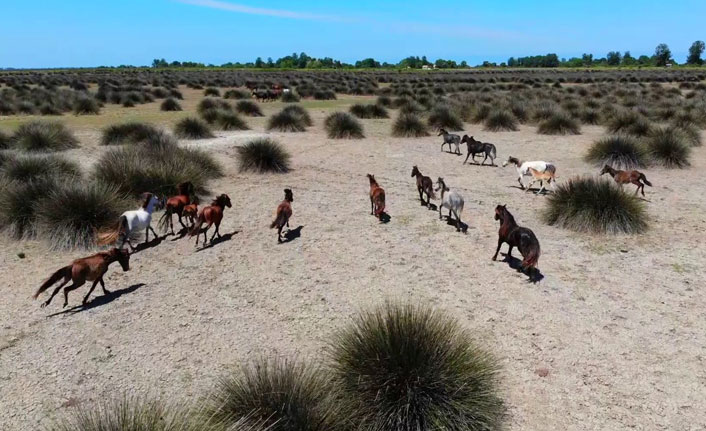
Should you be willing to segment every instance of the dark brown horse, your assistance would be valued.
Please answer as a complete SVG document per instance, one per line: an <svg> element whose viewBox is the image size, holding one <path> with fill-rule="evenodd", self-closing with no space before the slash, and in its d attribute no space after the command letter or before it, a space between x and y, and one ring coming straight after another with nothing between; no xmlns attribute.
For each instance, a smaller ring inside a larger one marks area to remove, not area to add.
<svg viewBox="0 0 706 431"><path fill-rule="evenodd" d="M478 154L484 153L485 157L481 163L482 166L489 157L491 160L491 166L496 166L494 160L496 157L496 149L495 145L489 143L485 143L475 140L473 136L464 135L461 140L461 143L467 143L467 156L463 164L467 162L468 158L471 157L473 163L477 163L475 158L477 153Z"/></svg>
<svg viewBox="0 0 706 431"><path fill-rule="evenodd" d="M191 203L191 195L193 192L193 184L190 182L185 182L177 185L177 195L169 198L166 202L165 212L160 219L159 223L160 227L165 228L169 225L172 235L174 234L173 223L173 214L178 215L178 221L185 230L186 228L185 224L182 222L183 208Z"/></svg>
<svg viewBox="0 0 706 431"><path fill-rule="evenodd" d="M411 177L416 177L416 184L418 189L420 201L429 208L431 208L430 199L436 199L433 189L433 183L430 177L423 176L416 165L412 168ZM423 193L427 195L426 203L423 197Z"/></svg>
<svg viewBox="0 0 706 431"><path fill-rule="evenodd" d="M203 230L204 240L204 247L207 239L207 232L211 226L215 224L215 230L210 240L211 243L217 235L220 239L219 227L223 217L224 210L226 207L231 208L231 202L229 196L226 194L221 194L213 200L209 206L202 208L198 215L198 217L190 232L190 236L197 236L196 245L198 247L199 238L202 232L201 227L203 223L207 223L207 227Z"/></svg>
<svg viewBox="0 0 706 431"><path fill-rule="evenodd" d="M276 216L275 220L271 223L270 228L278 228L278 244L283 242L281 233L283 228L286 225L289 229L289 220L293 212L292 211L291 203L293 202L293 194L291 189L284 189L285 196L283 201L278 205L276 212Z"/></svg>
<svg viewBox="0 0 706 431"><path fill-rule="evenodd" d="M75 260L70 264L58 270L48 279L42 284L33 296L36 300L39 295L61 279L64 279L59 286L55 289L50 297L40 306L43 307L49 305L54 296L71 280L72 284L64 288L64 295L65 299L63 307L68 306L68 293L82 286L87 281L93 281L92 287L84 298L82 304L85 305L89 297L99 282L105 295L110 293L105 287L103 276L107 271L110 264L116 261L120 263L124 271L129 271L129 264L130 254L125 250L114 248L109 251L101 252L91 256Z"/></svg>
<svg viewBox="0 0 706 431"><path fill-rule="evenodd" d="M644 190L645 185L652 187L652 184L649 182L644 174L636 170L628 171L617 170L607 165L605 165L601 171L600 175L607 173L620 185L631 183L637 186L635 193L636 196L639 190L644 198L645 195Z"/></svg>
<svg viewBox="0 0 706 431"><path fill-rule="evenodd" d="M371 205L371 215L375 215L377 217L382 220L383 215L385 207L385 193L384 189L380 187L373 175L367 174L370 184L370 193L369 193Z"/></svg>
<svg viewBox="0 0 706 431"><path fill-rule="evenodd" d="M502 244L507 242L509 249L505 259L510 259L512 250L515 246L518 248L523 258L521 265L521 270L534 272L540 256L540 247L539 242L535 235L530 229L519 226L512 215L507 209L505 205L497 205L495 211L495 219L500 221L499 237L496 251L492 258L495 261Z"/></svg>

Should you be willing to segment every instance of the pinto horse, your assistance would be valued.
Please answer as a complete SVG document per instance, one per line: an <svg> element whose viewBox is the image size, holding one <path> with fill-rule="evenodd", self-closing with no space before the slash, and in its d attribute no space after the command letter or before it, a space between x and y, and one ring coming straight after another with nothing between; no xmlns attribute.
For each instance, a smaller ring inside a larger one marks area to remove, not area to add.
<svg viewBox="0 0 706 431"><path fill-rule="evenodd" d="M283 228L286 225L289 229L289 220L292 214L292 209L291 204L293 201L293 195L291 189L284 189L285 197L283 201L278 205L276 212L276 216L275 220L271 223L270 227L271 229L276 228L278 229L278 243L282 243L282 237L281 233Z"/></svg>
<svg viewBox="0 0 706 431"><path fill-rule="evenodd" d="M644 198L645 195L644 190L645 185L652 187L651 181L650 183L644 174L636 170L628 171L617 170L607 165L605 165L601 171L600 175L607 173L620 185L631 183L637 186L635 193L636 196L639 190Z"/></svg>
<svg viewBox="0 0 706 431"><path fill-rule="evenodd" d="M382 216L385 208L385 193L384 189L380 187L373 175L367 174L370 184L370 193L369 193L371 205L371 215L375 215L377 217L382 220Z"/></svg>
<svg viewBox="0 0 706 431"><path fill-rule="evenodd" d="M193 184L190 182L185 182L177 185L177 195L169 198L166 202L165 212L160 219L159 224L161 228L166 229L167 225L169 225L172 235L174 235L173 222L173 214L178 215L178 221L184 230L186 227L182 221L184 207L191 203L191 195L193 192Z"/></svg>
<svg viewBox="0 0 706 431"><path fill-rule="evenodd" d="M430 199L436 199L433 188L433 183L430 177L423 176L416 165L412 168L411 177L416 177L416 183L419 195L420 200L422 204L427 206L427 208L431 208ZM427 198L426 202L424 201L423 194L427 194Z"/></svg>
<svg viewBox="0 0 706 431"><path fill-rule="evenodd" d="M84 298L82 304L85 305L88 299L98 283L100 283L105 295L110 293L105 287L103 277L111 263L118 261L124 271L129 271L129 264L130 254L125 250L114 248L108 251L101 252L91 256L75 260L70 264L58 270L42 284L33 296L36 300L39 295L60 280L64 279L47 300L41 304L42 308L49 305L54 296L71 280L72 284L64 288L64 302L63 307L68 306L68 293L82 286L87 281L93 281L92 287Z"/></svg>
<svg viewBox="0 0 706 431"><path fill-rule="evenodd" d="M158 198L151 193L144 193L142 196L142 205L138 210L124 212L120 217L116 225L112 229L99 233L98 238L98 245L104 245L113 244L120 241L120 244L118 248L122 249L126 241L133 252L135 250L130 241L130 236L132 232L140 229L145 229L145 244L149 239L149 233L151 230L155 238L159 236L151 226L151 216L154 211L160 202Z"/></svg>
<svg viewBox="0 0 706 431"><path fill-rule="evenodd" d="M542 161L522 161L517 158L511 156L501 165L504 167L510 164L514 165L518 174L518 181L522 189L525 190L525 186L522 181L522 177L531 175L529 168L533 168L538 172L543 172L548 171L556 174L556 167L552 164Z"/></svg>
<svg viewBox="0 0 706 431"><path fill-rule="evenodd" d="M204 239L204 246L206 245L207 233L211 226L215 224L215 230L210 240L211 244L215 237L221 238L219 231L219 227L223 217L224 210L226 207L230 208L232 207L230 199L227 194L221 194L214 199L209 206L205 206L198 214L197 219L190 232L190 236L197 236L196 245L198 247L199 238L202 232L201 227L205 222L207 225L203 231Z"/></svg>
<svg viewBox="0 0 706 431"><path fill-rule="evenodd" d="M495 261L502 244L506 243L510 246L507 255L507 259L511 258L512 248L517 247L523 257L521 265L521 270L534 272L540 256L540 247L539 242L534 233L529 229L518 225L511 213L507 210L506 205L497 205L495 211L495 220L500 220L499 237L496 251L491 260Z"/></svg>

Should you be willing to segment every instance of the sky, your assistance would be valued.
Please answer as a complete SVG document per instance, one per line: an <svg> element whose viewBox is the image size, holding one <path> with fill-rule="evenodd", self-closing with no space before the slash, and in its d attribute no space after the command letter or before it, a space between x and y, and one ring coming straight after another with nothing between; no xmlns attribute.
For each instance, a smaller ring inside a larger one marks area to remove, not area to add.
<svg viewBox="0 0 706 431"><path fill-rule="evenodd" d="M501 1L337 0L269 0L0 0L0 68L29 68L149 65L154 58L215 64L254 61L257 56L277 58L296 52L305 52L312 57L330 57L351 63L369 57L394 63L410 55L426 56L431 60L441 58L478 64L485 60L501 62L511 57L552 53L567 58L587 53L602 58L609 50L630 51L635 56L652 54L657 43L668 43L677 62L683 62L693 40L706 40L706 1L676 0L671 2L646 0L538 1L505 0Z"/></svg>

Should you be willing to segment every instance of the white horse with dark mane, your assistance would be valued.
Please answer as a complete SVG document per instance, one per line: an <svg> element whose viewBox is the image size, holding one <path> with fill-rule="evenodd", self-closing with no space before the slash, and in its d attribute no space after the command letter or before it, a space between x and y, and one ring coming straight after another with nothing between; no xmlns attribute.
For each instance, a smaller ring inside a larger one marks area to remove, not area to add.
<svg viewBox="0 0 706 431"><path fill-rule="evenodd" d="M514 164L518 174L518 181L523 190L526 188L522 180L522 176L531 176L530 167L539 173L543 173L547 171L555 174L556 168L553 164L542 161L522 161L517 158L511 156L502 164L503 168L509 164Z"/></svg>
<svg viewBox="0 0 706 431"><path fill-rule="evenodd" d="M446 185L443 178L439 177L437 183L438 188L435 190L441 192L441 203L439 206L439 219L443 219L442 212L442 208L445 208L449 210L449 214L448 218L451 219L452 212L455 216L457 231L461 231L461 220L460 216L463 211L464 205L464 198L455 190L450 190Z"/></svg>
<svg viewBox="0 0 706 431"><path fill-rule="evenodd" d="M125 212L121 215L115 227L98 235L98 245L105 245L119 243L117 248L122 249L126 241L133 252L135 250L130 241L130 237L133 232L145 229L145 244L148 240L150 230L157 239L157 234L151 226L151 222L152 214L157 208L161 201L152 193L144 193L142 196L142 204L139 209Z"/></svg>

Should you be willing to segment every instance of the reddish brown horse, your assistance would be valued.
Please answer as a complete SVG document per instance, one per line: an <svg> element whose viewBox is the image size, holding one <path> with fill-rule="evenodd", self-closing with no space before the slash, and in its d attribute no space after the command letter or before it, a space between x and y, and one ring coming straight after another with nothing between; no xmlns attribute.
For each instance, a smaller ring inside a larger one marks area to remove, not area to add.
<svg viewBox="0 0 706 431"><path fill-rule="evenodd" d="M105 295L110 293L105 287L103 276L107 271L110 264L116 261L120 263L124 271L129 271L129 264L130 254L125 250L114 248L109 251L101 252L91 256L75 260L70 264L58 270L47 280L42 284L33 296L36 300L40 294L57 282L63 278L61 284L54 290L52 294L46 302L42 303L41 308L49 305L54 296L71 280L72 284L64 288L64 295L65 299L63 307L68 306L68 293L82 286L87 281L93 281L92 287L84 298L82 304L85 305L89 297L99 282Z"/></svg>
<svg viewBox="0 0 706 431"><path fill-rule="evenodd" d="M607 165L605 165L601 171L600 175L607 173L611 175L616 182L620 185L631 183L637 186L635 193L636 196L639 190L644 198L645 195L644 190L645 185L652 187L652 184L649 182L644 174L636 170L628 171L617 170Z"/></svg>
<svg viewBox="0 0 706 431"><path fill-rule="evenodd" d="M540 256L540 247L539 242L535 235L530 229L519 226L510 212L507 210L505 205L497 205L495 211L495 219L500 221L499 237L496 251L491 260L495 261L502 244L507 242L509 249L506 258L510 260L513 247L517 247L523 257L521 265L521 270L534 272Z"/></svg>
<svg viewBox="0 0 706 431"><path fill-rule="evenodd" d="M286 225L289 229L289 220L292 214L292 209L291 204L293 201L293 195L291 189L284 189L285 197L283 201L278 205L276 212L276 216L275 220L271 223L270 228L278 228L278 243L282 243L282 237L281 233L283 228Z"/></svg>
<svg viewBox="0 0 706 431"><path fill-rule="evenodd" d="M197 218L198 214L198 204L194 203L184 206L182 213L182 216L190 222L190 228L192 228Z"/></svg>
<svg viewBox="0 0 706 431"><path fill-rule="evenodd" d="M433 189L433 183L430 177L423 176L416 165L412 169L411 177L416 177L416 184L418 189L420 201L429 208L431 208L430 199L436 199ZM424 201L423 194L427 194L427 198L426 202Z"/></svg>
<svg viewBox="0 0 706 431"><path fill-rule="evenodd" d="M185 182L177 185L177 195L169 198L166 202L165 212L160 219L159 226L165 229L168 224L172 235L174 234L173 223L173 216L175 213L178 217L178 221L184 230L186 227L182 220L184 207L191 203L191 195L193 192L193 184L190 182Z"/></svg>
<svg viewBox="0 0 706 431"><path fill-rule="evenodd" d="M196 245L198 247L199 238L202 232L201 227L204 223L208 223L206 227L203 231L204 239L204 246L206 245L207 233L211 226L215 224L215 230L210 240L211 243L217 235L220 239L219 227L223 217L224 210L226 207L231 208L231 202L229 196L226 194L221 194L208 206L202 208L198 215L197 219L190 232L190 236L197 236Z"/></svg>
<svg viewBox="0 0 706 431"><path fill-rule="evenodd" d="M385 193L384 189L379 186L373 175L367 174L370 184L370 189L371 215L374 215L380 219L381 219L385 208Z"/></svg>

